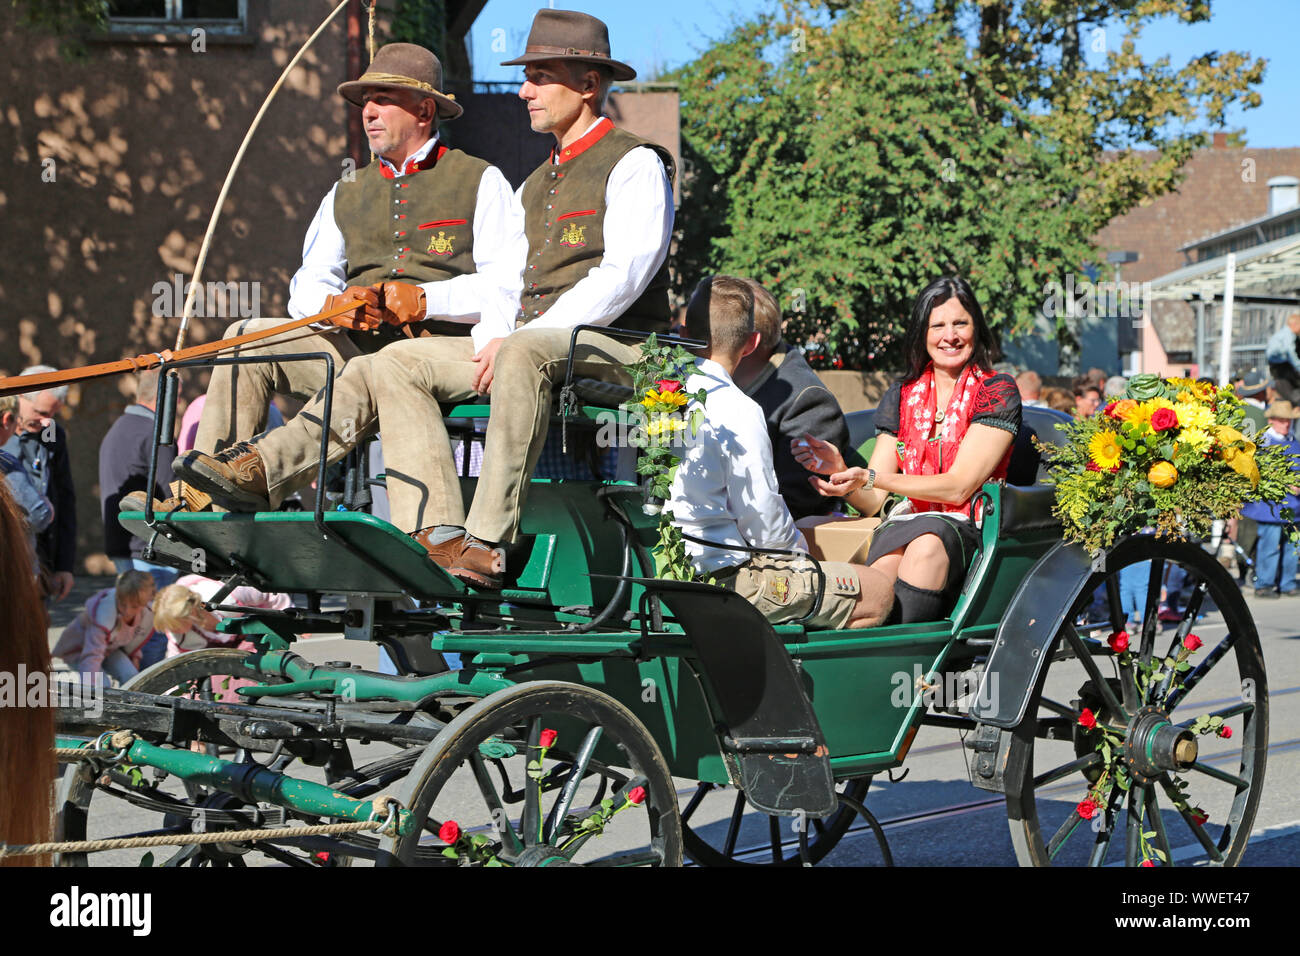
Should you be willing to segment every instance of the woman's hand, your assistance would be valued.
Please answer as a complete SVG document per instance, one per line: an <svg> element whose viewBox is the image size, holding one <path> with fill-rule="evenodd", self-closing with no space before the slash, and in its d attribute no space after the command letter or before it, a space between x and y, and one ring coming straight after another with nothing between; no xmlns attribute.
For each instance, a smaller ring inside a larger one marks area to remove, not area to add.
<svg viewBox="0 0 1300 956"><path fill-rule="evenodd" d="M869 469L855 468L842 469L832 474L826 479L816 476L811 477L809 481L823 496L834 497L847 497L866 485L869 479Z"/></svg>
<svg viewBox="0 0 1300 956"><path fill-rule="evenodd" d="M841 454L835 445L806 434L802 438L791 442L791 451L797 462L807 470L817 475L826 475L845 471L846 465Z"/></svg>

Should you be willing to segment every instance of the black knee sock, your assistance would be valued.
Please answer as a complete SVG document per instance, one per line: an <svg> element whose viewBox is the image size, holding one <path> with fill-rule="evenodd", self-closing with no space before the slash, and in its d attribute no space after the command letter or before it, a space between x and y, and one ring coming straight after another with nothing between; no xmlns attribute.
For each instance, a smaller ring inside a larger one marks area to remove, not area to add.
<svg viewBox="0 0 1300 956"><path fill-rule="evenodd" d="M941 620L945 615L946 600L943 591L918 588L898 578L894 583L895 603L894 611L891 617L897 617L897 623L906 623Z"/></svg>

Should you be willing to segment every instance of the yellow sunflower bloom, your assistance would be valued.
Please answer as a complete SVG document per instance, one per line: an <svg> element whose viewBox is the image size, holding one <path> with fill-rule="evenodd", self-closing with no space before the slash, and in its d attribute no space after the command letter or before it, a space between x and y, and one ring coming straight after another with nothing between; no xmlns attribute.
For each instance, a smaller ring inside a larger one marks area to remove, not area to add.
<svg viewBox="0 0 1300 956"><path fill-rule="evenodd" d="M1166 408L1173 410L1175 407L1174 403L1162 397L1158 397L1147 401L1141 402L1132 411L1127 420L1133 424L1144 425L1149 424L1152 416L1157 409Z"/></svg>
<svg viewBox="0 0 1300 956"><path fill-rule="evenodd" d="M1105 469L1113 468L1120 463L1122 455L1122 448L1116 433L1108 430L1101 430L1094 435L1089 444L1089 451L1091 459L1098 467Z"/></svg>
<svg viewBox="0 0 1300 956"><path fill-rule="evenodd" d="M646 426L646 433L654 438L665 437L670 437L678 432L685 431L686 423L679 418L665 415L657 417Z"/></svg>
<svg viewBox="0 0 1300 956"><path fill-rule="evenodd" d="M677 391L672 392L650 389L640 404L651 409L658 405L666 405L676 408L686 405L689 400L687 396L681 392Z"/></svg>

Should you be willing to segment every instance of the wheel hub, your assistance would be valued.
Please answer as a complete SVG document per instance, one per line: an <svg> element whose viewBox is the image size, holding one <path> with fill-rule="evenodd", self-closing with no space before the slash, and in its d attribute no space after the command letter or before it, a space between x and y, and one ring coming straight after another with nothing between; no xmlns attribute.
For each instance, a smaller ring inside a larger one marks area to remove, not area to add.
<svg viewBox="0 0 1300 956"><path fill-rule="evenodd" d="M575 866L560 850L554 847L542 845L535 845L526 848L520 853L514 864L518 867Z"/></svg>
<svg viewBox="0 0 1300 956"><path fill-rule="evenodd" d="M1149 704L1138 711L1129 724L1123 759L1133 779L1142 784L1151 784L1164 772L1188 770L1198 757L1198 745L1195 735L1188 730L1173 725L1164 711Z"/></svg>

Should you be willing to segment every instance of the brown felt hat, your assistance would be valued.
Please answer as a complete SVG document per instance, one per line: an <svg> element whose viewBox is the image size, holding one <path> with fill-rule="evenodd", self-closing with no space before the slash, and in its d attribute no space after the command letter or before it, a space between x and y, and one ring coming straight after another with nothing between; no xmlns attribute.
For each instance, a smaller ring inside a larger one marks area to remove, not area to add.
<svg viewBox="0 0 1300 956"><path fill-rule="evenodd" d="M624 81L636 79L636 72L631 66L611 58L607 26L603 21L584 13L572 11L544 9L536 13L523 55L500 65L521 65L548 60L563 60L584 62L604 66L612 70L614 79Z"/></svg>
<svg viewBox="0 0 1300 956"><path fill-rule="evenodd" d="M1289 401L1283 400L1277 400L1270 404L1265 410L1265 417L1272 419L1295 419L1300 418L1300 411L1297 411Z"/></svg>
<svg viewBox="0 0 1300 956"><path fill-rule="evenodd" d="M337 93L356 106L364 106L364 94L369 90L382 88L411 90L433 98L437 104L437 116L442 119L453 119L463 114L463 108L454 101L454 96L441 92L442 68L438 58L430 51L416 44L404 43L391 43L380 48L364 74L356 80L339 84Z"/></svg>

